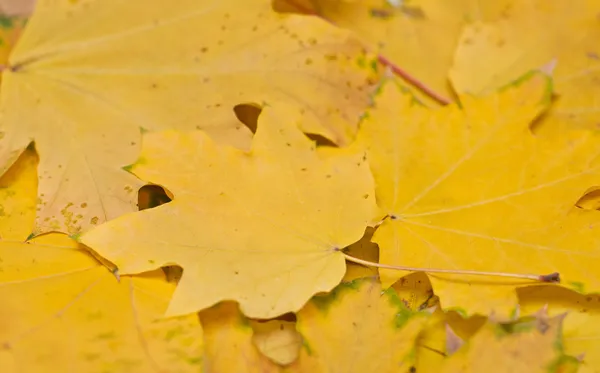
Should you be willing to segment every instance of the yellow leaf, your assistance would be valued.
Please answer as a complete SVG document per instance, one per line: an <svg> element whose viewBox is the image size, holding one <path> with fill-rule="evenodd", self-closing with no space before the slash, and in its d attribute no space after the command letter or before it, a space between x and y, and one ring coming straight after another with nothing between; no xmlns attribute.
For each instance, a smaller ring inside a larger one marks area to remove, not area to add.
<svg viewBox="0 0 600 373"><path fill-rule="evenodd" d="M254 333L251 340L261 353L272 361L280 365L287 365L292 363L297 359L302 343L302 336L296 330L296 323L291 321L279 320L270 320L262 322L250 320Z"/></svg>
<svg viewBox="0 0 600 373"><path fill-rule="evenodd" d="M596 295L582 295L570 290L554 286L530 286L518 290L519 300L522 313L530 313L542 307L548 307L548 314L553 315L567 313L563 326L563 337L565 353L583 359L579 369L579 373L593 373L600 372L600 334L600 297Z"/></svg>
<svg viewBox="0 0 600 373"><path fill-rule="evenodd" d="M361 238L374 210L374 198L372 178L362 150L355 148L338 149L325 158L318 155L312 142L296 128L283 124L293 120L284 112L264 109L250 153L217 144L200 131L186 134L170 131L145 135L142 155L131 171L141 178L164 186L174 194L174 200L159 207L115 219L83 235L81 240L118 266L122 273L137 273L169 264L179 264L184 272L168 311L169 315L185 314L206 308L222 300L237 300L243 313L254 318L270 318L284 313L297 311L314 293L330 290L339 283L345 272L344 258L339 250Z"/></svg>
<svg viewBox="0 0 600 373"><path fill-rule="evenodd" d="M120 168L134 161L140 146L140 128L151 130L171 128L191 130L201 128L217 140L245 148L250 144L251 132L234 117L233 109L236 104L252 102L262 105L277 103L294 105L300 112L303 131L320 134L339 144L345 144L354 137L357 119L368 101L371 74L357 62L369 60L358 40L316 18L279 15L272 10L269 1L219 0L209 1L183 0L174 5L164 0L102 1L40 0L26 29L10 57L10 68L3 73L0 102L3 115L0 127L5 136L0 143L0 169L6 169L33 138L40 157L37 233L55 230L74 234L135 209L136 195L141 183Z"/></svg>
<svg viewBox="0 0 600 373"><path fill-rule="evenodd" d="M430 280L424 272L415 272L401 278L392 285L397 292L399 297L406 307L414 311L423 310L431 307L435 305L438 299L434 296Z"/></svg>
<svg viewBox="0 0 600 373"><path fill-rule="evenodd" d="M551 368L562 364L564 360L572 359L565 356L560 348L562 323L564 315L549 319L544 316L531 318L511 324L496 324L492 322L487 323L468 341L454 354L449 357L439 372L443 373L456 372L499 372L530 373L555 371Z"/></svg>
<svg viewBox="0 0 600 373"><path fill-rule="evenodd" d="M580 196L596 179L598 168L595 162L598 139L592 133L584 133L566 149L557 152L554 142L532 136L528 128L530 122L540 114L549 101L549 81L544 74L530 74L519 82L491 96L482 98L462 96L460 107L453 105L432 112L412 103L410 96L402 95L396 85L386 84L376 100L376 106L362 123L360 136L368 150L368 156L375 179L378 204L389 216L376 231L373 240L380 246L380 263L412 267L458 271L481 271L501 273L544 275L558 272L566 285L596 292L600 284L595 265L600 239L597 233L599 213L572 208ZM507 279L497 276L473 276L431 273L430 278L435 292L444 307L460 309L466 312L495 313L497 317L508 316L517 304L514 286L529 284L531 280ZM383 283L386 287L404 274L380 268Z"/></svg>
<svg viewBox="0 0 600 373"><path fill-rule="evenodd" d="M458 0L451 1L425 0L404 1L394 7L391 1L379 0L346 1L336 0L313 0L313 9L320 15L334 24L354 31L377 50L384 58L412 76L446 100L453 98L453 93L447 79L447 74L452 62L455 47L463 25L466 21L496 19L511 1L506 0L494 1ZM305 8L300 0L286 0L293 5L282 9L294 9L293 4L300 4L295 8Z"/></svg>
<svg viewBox="0 0 600 373"><path fill-rule="evenodd" d="M50 234L28 243L0 242L0 343L4 352L0 356L0 365L3 373L22 372L141 372L155 371L170 372L199 372L202 368L202 330L197 318L193 316L160 320L173 290L173 285L166 282L161 270L134 277L121 277L120 282L109 271L74 242L63 235Z"/></svg>
<svg viewBox="0 0 600 373"><path fill-rule="evenodd" d="M330 294L315 296L297 315L297 330L304 336L304 345L298 361L289 367L289 372L312 372L343 373L376 372L380 373L393 372L407 372L412 365L416 338L428 319L425 314L413 313L404 306L392 289L383 292L379 282L372 279L360 279L352 282L342 284Z"/></svg>
<svg viewBox="0 0 600 373"><path fill-rule="evenodd" d="M454 64L450 74L454 88L459 92L467 92L476 93L494 90L517 78L529 70L539 68L548 64L555 64L553 71L555 88L558 98L549 115L544 116L544 121L559 122L574 127L598 128L598 102L600 98L600 87L598 83L600 76L600 47L597 41L600 40L600 24L597 17L600 12L600 3L595 0L574 1L562 0L549 1L541 0L533 1L516 1L512 10L499 21L488 23L477 23L467 26L463 31L455 53Z"/></svg>
<svg viewBox="0 0 600 373"><path fill-rule="evenodd" d="M34 224L36 203L37 185L37 170L38 158L34 148L27 148L6 173L0 177L0 237L5 240L25 241L32 232Z"/></svg>
<svg viewBox="0 0 600 373"><path fill-rule="evenodd" d="M467 340L473 336L486 322L488 318L478 315L467 318L464 318L454 311L444 312L438 308L429 319L429 322L420 335L417 342L416 359L415 367L417 372L439 372L445 361L445 357L452 354L449 349L457 346L450 344L454 342ZM454 334L449 336L448 331L449 327Z"/></svg>
<svg viewBox="0 0 600 373"><path fill-rule="evenodd" d="M252 342L252 335L253 331L247 319L240 313L236 304L232 302L224 302L201 312L200 317L204 329L205 351L205 372L210 373L232 372L241 373L270 373L279 371L278 366L262 355Z"/></svg>
<svg viewBox="0 0 600 373"><path fill-rule="evenodd" d="M371 226L366 228L364 236L358 241L352 244L345 249L345 253L353 257L364 260L376 263L379 261L379 249L377 245L371 241L374 230ZM378 271L376 267L369 267L350 262L347 262L346 271L343 280L347 282L364 277L371 277L378 278Z"/></svg>

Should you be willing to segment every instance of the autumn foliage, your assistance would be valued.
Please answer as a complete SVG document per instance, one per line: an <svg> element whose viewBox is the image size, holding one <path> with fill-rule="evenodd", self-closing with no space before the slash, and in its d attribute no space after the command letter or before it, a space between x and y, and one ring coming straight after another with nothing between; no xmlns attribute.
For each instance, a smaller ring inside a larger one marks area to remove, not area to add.
<svg viewBox="0 0 600 373"><path fill-rule="evenodd" d="M600 372L600 135L600 1L533 0L461 1L425 0L38 0L32 13L12 0L0 4L0 58L2 62L0 97L0 373L70 372L215 372L359 373L414 372Z"/></svg>

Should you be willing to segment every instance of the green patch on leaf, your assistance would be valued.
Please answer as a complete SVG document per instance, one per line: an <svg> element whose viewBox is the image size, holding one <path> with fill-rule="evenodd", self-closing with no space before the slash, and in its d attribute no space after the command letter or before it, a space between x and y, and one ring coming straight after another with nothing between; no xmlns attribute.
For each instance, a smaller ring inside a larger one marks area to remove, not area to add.
<svg viewBox="0 0 600 373"><path fill-rule="evenodd" d="M358 291L360 287L365 281L365 279L356 279L349 282L342 282L337 286L330 292L326 294L320 295L315 295L311 301L319 310L323 312L327 312L331 304L335 301L340 297L340 293L351 290Z"/></svg>
<svg viewBox="0 0 600 373"><path fill-rule="evenodd" d="M585 293L585 287L584 283L580 282L570 282L566 284L568 285L567 286L573 290L580 293Z"/></svg>
<svg viewBox="0 0 600 373"><path fill-rule="evenodd" d="M387 297L392 306L397 309L397 311L394 320L394 326L398 329L402 328L409 320L409 319L416 314L410 310L400 298L397 293L394 289L390 287L383 292L383 296Z"/></svg>

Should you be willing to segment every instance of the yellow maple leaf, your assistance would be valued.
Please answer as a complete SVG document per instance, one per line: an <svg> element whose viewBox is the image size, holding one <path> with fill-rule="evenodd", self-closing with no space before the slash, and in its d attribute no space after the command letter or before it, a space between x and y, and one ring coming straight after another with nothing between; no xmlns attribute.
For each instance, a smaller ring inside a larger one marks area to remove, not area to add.
<svg viewBox="0 0 600 373"><path fill-rule="evenodd" d="M597 177L597 136L586 132L569 146L557 151L554 142L532 136L528 126L546 107L550 91L549 79L544 74L534 73L496 94L482 98L461 96L461 107L455 104L432 112L413 103L410 96L402 94L396 85L386 84L376 100L376 106L362 123L360 136L368 150L368 156L375 179L378 204L388 216L375 233L373 239L380 246L380 262L384 264L454 271L478 271L495 272L499 277L506 273L531 274L528 278L559 272L564 284L595 292L600 284L594 265L600 243L597 236L598 212L573 209L575 203ZM527 284L526 280L433 273L429 270L433 288L445 308L461 308L467 312L495 313L508 316L516 304L515 286ZM389 285L403 274L380 268L383 285Z"/></svg>
<svg viewBox="0 0 600 373"><path fill-rule="evenodd" d="M294 120L285 112L265 109L262 114L251 152L247 153L231 147L218 145L201 131L184 134L171 131L146 135L140 160L130 169L139 177L164 186L174 194L174 200L162 206L121 217L105 224L81 236L81 240L118 266L122 273L136 273L176 263L185 270L168 311L169 315L189 313L208 307L221 300L237 300L243 313L254 318L268 318L299 309L315 293L332 289L343 277L345 269L344 258L340 249L360 239L374 209L373 183L363 151L357 148L341 149L324 158L318 154L313 143L296 128L283 124Z"/></svg>
<svg viewBox="0 0 600 373"><path fill-rule="evenodd" d="M347 373L376 372L380 373L408 371L412 363L412 355L417 337L427 320L427 315L414 313L407 309L391 288L383 293L379 281L371 279L358 279L348 283L343 283L330 294L315 296L297 315L297 330L304 336L304 344L298 360L288 368L285 372L310 372Z"/></svg>
<svg viewBox="0 0 600 373"><path fill-rule="evenodd" d="M561 343L561 332L564 315L550 318L542 314L509 324L486 323L475 335L446 360L439 373L460 372L501 372L530 373L554 371L558 367L570 367L562 372L576 372L577 364L574 358L566 356L562 350Z"/></svg>
<svg viewBox="0 0 600 373"><path fill-rule="evenodd" d="M568 289L548 285L546 286L532 286L518 289L520 310L524 314L530 313L542 307L547 307L549 315L556 315L567 313L562 329L564 350L568 354L580 358L582 361L578 373L595 373L600 371L600 333L600 297L596 294L582 295Z"/></svg>
<svg viewBox="0 0 600 373"><path fill-rule="evenodd" d="M549 114L543 118L545 122L567 124L571 127L589 127L597 130L600 94L598 82L600 78L600 47L597 42L600 38L600 27L597 16L600 12L600 3L594 0L573 2L565 0L551 1L535 0L515 2L513 9L501 19L494 22L480 22L465 27L459 41L450 75L454 88L459 92L477 93L494 90L515 79L530 70L549 64L553 67L554 84L558 98Z"/></svg>
<svg viewBox="0 0 600 373"><path fill-rule="evenodd" d="M205 372L210 373L232 372L265 373L280 372L278 365L270 361L267 357L262 355L252 342L253 332L248 320L240 313L237 305L232 302L224 302L200 312L200 319L204 330L205 352Z"/></svg>
<svg viewBox="0 0 600 373"><path fill-rule="evenodd" d="M0 346L0 366L3 373L24 372L99 372L103 371L128 372L198 372L202 366L202 329L196 316L160 320L175 286L166 282L161 270L134 277L121 277L119 282L112 273L72 240L63 235L49 234L28 243L0 242Z"/></svg>
<svg viewBox="0 0 600 373"><path fill-rule="evenodd" d="M151 130L173 128L193 130L200 127L216 139L244 148L250 144L251 132L235 119L232 108L239 103L255 102L261 105L277 102L292 104L301 112L303 131L320 134L339 144L348 143L354 136L357 118L368 101L370 72L356 61L368 60L358 40L316 18L275 14L268 1L235 0L202 2L186 0L173 4L161 0L103 1L40 0L21 38L10 56L8 69L4 71L0 99L1 120L0 169L6 169L33 139L40 156L37 233L56 230L73 234L135 209L136 191L141 185L133 176L122 171L121 167L134 161L139 149L140 128Z"/></svg>
<svg viewBox="0 0 600 373"><path fill-rule="evenodd" d="M455 47L463 25L468 21L497 19L511 2L506 0L485 2L470 0L456 0L451 2L435 0L390 1L380 0L347 1L339 0L312 0L309 7L304 0L276 0L276 3L289 3L288 7L280 4L280 9L301 11L307 9L318 14L338 26L354 31L382 55L382 61L393 65L395 69L401 69L403 75L417 78L412 83L427 90L442 103L453 98L454 93L449 85L447 74L452 63ZM427 96L418 96L422 99Z"/></svg>

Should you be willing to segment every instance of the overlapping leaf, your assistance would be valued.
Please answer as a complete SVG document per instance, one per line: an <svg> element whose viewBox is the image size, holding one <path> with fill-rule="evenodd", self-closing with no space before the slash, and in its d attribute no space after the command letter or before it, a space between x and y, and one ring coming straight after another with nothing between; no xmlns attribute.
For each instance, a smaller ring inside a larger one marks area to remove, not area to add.
<svg viewBox="0 0 600 373"><path fill-rule="evenodd" d="M182 134L170 131L145 136L142 156L131 170L140 178L166 186L174 195L174 200L166 205L115 219L83 235L81 240L118 266L122 273L136 273L175 263L183 267L184 272L168 312L173 315L197 311L222 300L238 300L244 314L252 317L267 318L298 309L315 293L332 289L344 276L345 264L340 249L360 239L373 212L374 200L372 180L363 150L350 148L330 153L327 157L318 155L314 144L297 129L287 124L291 120L286 111L264 110L250 154L228 146L219 146L202 132Z"/></svg>
<svg viewBox="0 0 600 373"><path fill-rule="evenodd" d="M371 371L385 373L389 372L408 371L412 365L413 352L418 334L427 320L426 315L415 314L405 307L392 289L382 292L380 283L372 279L357 279L352 282L341 284L338 288L328 295L317 296L298 313L298 330L303 336L305 342L298 361L289 368L289 372L303 372L354 373Z"/></svg>
<svg viewBox="0 0 600 373"><path fill-rule="evenodd" d="M5 242L0 243L0 363L3 373L24 372L72 371L83 372L146 372L153 370L168 372L197 372L202 369L203 360L202 329L196 316L160 320L175 286L166 282L160 270L137 277L122 277L119 282L114 275L73 241L62 235L47 235L29 244Z"/></svg>
<svg viewBox="0 0 600 373"><path fill-rule="evenodd" d="M596 295L577 294L576 292L554 286L533 286L519 289L518 293L521 312L525 314L530 314L542 307L546 307L549 315L556 316L566 313L562 329L564 351L568 354L580 358L579 373L590 373L600 371L600 351L597 347L600 342L600 296Z"/></svg>
<svg viewBox="0 0 600 373"><path fill-rule="evenodd" d="M396 69L400 69L414 78L417 86L424 86L444 100L452 99L454 95L448 81L447 75L453 59L455 49L463 25L476 21L495 20L510 8L512 0L492 1L455 0L451 2L435 0L389 1L381 0L351 1L331 0L277 0L276 3L283 3L282 10L302 11L308 8L310 13L318 14L338 26L352 30L366 41L383 56L382 60L391 62Z"/></svg>
<svg viewBox="0 0 600 373"><path fill-rule="evenodd" d="M38 157L33 148L26 149L8 171L0 177L0 237L4 240L11 240L22 241L26 240L32 231L35 217L37 181L37 172Z"/></svg>
<svg viewBox="0 0 600 373"><path fill-rule="evenodd" d="M177 6L165 1L100 1L40 0L27 28L10 56L8 68L4 70L0 100L1 119L0 169L6 170L33 139L40 156L37 233L56 230L74 234L134 209L139 181L120 168L134 161L139 150L140 128L152 130L168 128L188 129L202 128L216 139L241 147L248 147L251 134L233 115L233 106L244 102L292 104L301 113L303 130L321 134L337 143L346 143L353 138L357 118L368 99L369 73L358 65L367 59L360 44L347 34L315 18L279 15L271 10L269 1L178 1Z"/></svg>
<svg viewBox="0 0 600 373"><path fill-rule="evenodd" d="M535 138L528 127L547 105L550 92L548 79L542 74L531 74L517 84L487 98L461 97L461 108L454 105L435 111L429 111L412 102L410 97L402 94L396 85L387 84L376 100L376 107L370 111L361 128L361 138L368 148L368 157L375 177L378 204L388 216L372 238L379 244L381 263L424 268L528 274L549 274L558 271L566 285L596 292L600 284L595 262L599 254L598 216L596 212L573 209L575 202L597 178L598 139L591 133L584 132L578 140L558 151L552 141ZM467 311L508 315L517 304L513 287L528 282L478 276L432 274L431 282L444 307L459 307ZM402 274L380 269L384 284L390 284Z"/></svg>
<svg viewBox="0 0 600 373"><path fill-rule="evenodd" d="M204 330L206 349L205 356L205 371L211 373L229 372L268 373L280 372L279 367L262 354L252 343L252 337L253 331L247 320L239 311L238 307L234 303L229 302L219 304L200 313L200 317Z"/></svg>
<svg viewBox="0 0 600 373"><path fill-rule="evenodd" d="M542 314L513 324L498 324L491 322L486 323L474 336L447 359L440 372L447 373L491 371L504 372L537 372L541 373L551 371L576 372L578 364L575 358L566 356L562 350L561 342L561 332L564 315L550 318Z"/></svg>
<svg viewBox="0 0 600 373"><path fill-rule="evenodd" d="M490 92L517 78L528 71L549 64L554 66L553 72L556 91L558 98L549 115L544 118L545 122L552 122L551 128L560 127L582 127L597 129L600 97L600 46L597 42L600 38L600 24L597 17L600 12L600 2L592 0L579 2L574 6L573 2L567 0L535 1L515 1L511 10L501 19L494 22L483 22L470 25L464 29L454 57L454 65L450 74L454 88L459 92L481 93L486 91Z"/></svg>

